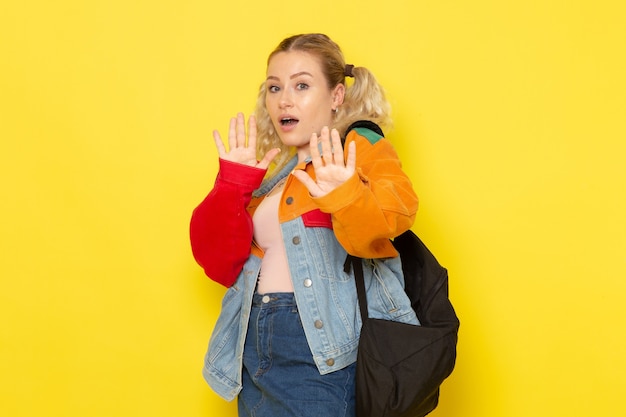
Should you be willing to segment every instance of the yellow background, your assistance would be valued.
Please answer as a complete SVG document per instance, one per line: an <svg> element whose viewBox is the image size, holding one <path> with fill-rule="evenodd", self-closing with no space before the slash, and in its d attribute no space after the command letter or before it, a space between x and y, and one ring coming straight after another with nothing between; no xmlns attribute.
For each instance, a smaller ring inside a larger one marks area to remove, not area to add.
<svg viewBox="0 0 626 417"><path fill-rule="evenodd" d="M624 415L626 284L626 133L625 5L620 1L375 1L341 2L148 0L36 1L4 2L0 9L0 318L0 416L235 416L235 406L218 398L204 383L199 369L224 289L206 279L190 255L187 233L189 213L211 188L217 166L210 131L216 127L225 134L229 117L239 110L251 112L268 53L285 36L306 31L324 31L340 43L350 63L371 68L386 88L394 107L395 129L387 134L396 145L423 203L415 228L450 272L450 293L462 322L457 369L443 386L440 407L431 415L472 417L607 416Z"/></svg>

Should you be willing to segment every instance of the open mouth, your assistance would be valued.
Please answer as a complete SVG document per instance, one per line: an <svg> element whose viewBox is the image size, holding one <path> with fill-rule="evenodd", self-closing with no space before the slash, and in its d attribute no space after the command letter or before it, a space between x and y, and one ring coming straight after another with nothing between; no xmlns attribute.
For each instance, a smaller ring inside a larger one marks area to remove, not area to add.
<svg viewBox="0 0 626 417"><path fill-rule="evenodd" d="M284 118L280 120L280 124L283 126L288 126L296 124L298 121L298 119L290 118Z"/></svg>

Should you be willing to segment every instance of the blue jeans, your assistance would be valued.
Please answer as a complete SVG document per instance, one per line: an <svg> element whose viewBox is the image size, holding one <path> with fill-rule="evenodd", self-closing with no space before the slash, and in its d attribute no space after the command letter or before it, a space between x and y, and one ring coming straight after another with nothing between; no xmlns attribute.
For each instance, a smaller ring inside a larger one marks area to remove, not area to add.
<svg viewBox="0 0 626 417"><path fill-rule="evenodd" d="M238 398L239 417L354 417L355 373L355 365L324 375L320 374L313 360L302 326L293 293L273 293L262 295L255 293L244 350L243 365L243 387Z"/></svg>

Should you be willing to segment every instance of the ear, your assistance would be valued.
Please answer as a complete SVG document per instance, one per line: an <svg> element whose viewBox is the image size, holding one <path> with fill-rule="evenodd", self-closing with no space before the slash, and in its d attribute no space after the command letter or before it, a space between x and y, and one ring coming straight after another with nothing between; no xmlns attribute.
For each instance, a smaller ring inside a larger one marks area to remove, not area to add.
<svg viewBox="0 0 626 417"><path fill-rule="evenodd" d="M336 85L332 91L331 95L332 97L332 107L333 109L337 109L343 103L345 95L345 91L346 89L345 85L340 83Z"/></svg>

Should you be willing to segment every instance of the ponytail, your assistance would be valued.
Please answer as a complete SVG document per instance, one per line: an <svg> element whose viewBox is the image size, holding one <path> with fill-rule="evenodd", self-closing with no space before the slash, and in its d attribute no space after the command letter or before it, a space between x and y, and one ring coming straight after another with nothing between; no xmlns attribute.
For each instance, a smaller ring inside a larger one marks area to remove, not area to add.
<svg viewBox="0 0 626 417"><path fill-rule="evenodd" d="M385 96L384 89L378 82L372 73L366 67L358 67L346 66L346 75L352 74L354 81L351 85L347 87L344 102L338 109L335 120L335 126L342 134L351 123L360 120L370 120L385 129L391 128L392 123L390 114L391 112L391 107Z"/></svg>

